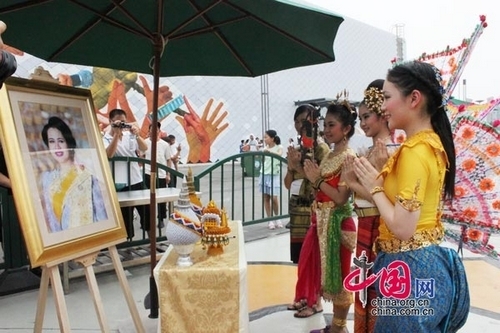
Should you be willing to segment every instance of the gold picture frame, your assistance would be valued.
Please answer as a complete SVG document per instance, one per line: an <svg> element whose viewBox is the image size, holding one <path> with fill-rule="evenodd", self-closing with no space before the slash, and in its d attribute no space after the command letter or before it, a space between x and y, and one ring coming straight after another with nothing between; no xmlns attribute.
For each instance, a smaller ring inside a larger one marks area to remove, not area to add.
<svg viewBox="0 0 500 333"><path fill-rule="evenodd" d="M0 91L0 138L9 173L18 217L32 266L53 265L95 252L126 240L126 233L107 157L97 122L90 90L64 86L47 82L17 78L8 78Z"/></svg>

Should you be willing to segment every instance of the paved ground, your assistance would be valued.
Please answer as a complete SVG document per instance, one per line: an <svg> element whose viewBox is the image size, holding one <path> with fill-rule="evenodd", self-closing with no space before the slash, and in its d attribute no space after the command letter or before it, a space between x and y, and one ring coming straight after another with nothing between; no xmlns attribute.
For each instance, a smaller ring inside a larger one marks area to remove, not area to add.
<svg viewBox="0 0 500 333"><path fill-rule="evenodd" d="M465 261L471 293L472 305L468 320L465 326L460 332L469 333L500 333L500 262L464 251ZM294 319L291 311L285 311L285 305L292 296L295 274L285 274L272 280L279 284L288 283L292 287L286 295L281 295L278 301L268 301L269 306L253 311L250 315L250 333L274 333L278 332L303 333L315 328L321 327L331 320L332 311L331 304L324 304L324 313L305 319ZM245 226L245 247L247 262L254 264L267 264L290 265L288 250L288 234L286 229L269 230L263 225ZM23 333L32 332L37 305L38 289L0 297L0 333ZM97 280L107 320L112 332L129 333L136 332L131 319L115 274L110 272L97 274ZM82 277L71 280L70 293L65 296L72 331L82 333L94 333L100 331L95 312L85 279ZM147 333L157 332L158 320L148 318L149 312L144 306L144 298L149 289L148 282L150 271L148 264L126 268L126 273L132 294ZM51 293L48 294L43 332L59 332L54 300ZM500 248L500 236L495 236L493 242L496 248ZM348 327L352 330L352 308L348 318ZM272 283L268 279L266 283Z"/></svg>

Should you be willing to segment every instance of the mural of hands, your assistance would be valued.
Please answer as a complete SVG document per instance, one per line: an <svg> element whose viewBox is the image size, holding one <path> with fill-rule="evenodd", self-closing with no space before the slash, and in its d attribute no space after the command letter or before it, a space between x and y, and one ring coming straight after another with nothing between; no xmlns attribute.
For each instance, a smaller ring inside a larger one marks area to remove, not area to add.
<svg viewBox="0 0 500 333"><path fill-rule="evenodd" d="M101 130L105 129L109 124L108 116L113 107L108 106L105 110L106 104L111 103L114 107L118 107L117 100L120 99L120 105L126 105L122 102L125 101L128 106L125 95L130 89L134 89L140 94L145 95L143 89L136 83L137 79L137 73L98 67L93 67L92 72L88 70L83 70L73 75L62 73L56 75L60 85L83 87L91 90L99 126ZM130 111L130 116L135 117ZM116 84L118 81L118 87Z"/></svg>
<svg viewBox="0 0 500 333"><path fill-rule="evenodd" d="M211 111L214 100L210 99L206 105L201 118L199 116L189 103L188 99L184 96L185 105L187 106L189 112L183 116L185 117L176 116L177 121L183 126L189 146L188 163L205 163L210 162L211 146L216 139L229 125L228 123L221 124L229 113L226 111L219 115L219 114L224 104L220 102L211 113Z"/></svg>
<svg viewBox="0 0 500 333"><path fill-rule="evenodd" d="M154 93L144 76L139 76L139 78L142 83L145 97L146 97L147 107L147 113L145 117L141 126L140 135L141 137L146 138L148 135L149 130L149 126L151 123L150 119L148 115L152 113L153 109L153 101ZM169 87L164 85L159 87L158 98L158 107L165 104L172 99L173 95ZM158 120L160 123L163 119L158 118Z"/></svg>
<svg viewBox="0 0 500 333"><path fill-rule="evenodd" d="M137 79L137 73L98 67L93 67L92 73L93 77L93 82L90 87L96 108L96 110L100 110L104 108L109 101L110 95L114 88L114 81L119 80L124 86L124 92L126 93L131 89L135 89L139 94L144 94L141 87L136 83ZM108 114L102 114L107 118Z"/></svg>
<svg viewBox="0 0 500 333"><path fill-rule="evenodd" d="M94 67L89 85L94 99L97 119L101 131L106 130L110 124L108 117L110 110L120 108L126 112L127 118L131 123L137 123L137 118L128 102L127 92L132 88L145 97L146 107L146 114L140 126L139 136L143 138L148 136L151 120L149 116L153 110L153 101L154 93L145 76L134 73ZM180 95L175 100L169 86L161 85L158 92L158 106L159 110L164 106L179 99L176 103L181 104L182 99L188 110L184 111L178 108L167 112L159 112L158 121L162 121L172 112L177 113L176 119L183 127L189 147L187 161L189 163L205 163L210 162L211 152L211 147L218 137L229 125L226 120L228 112L221 109L225 105L221 102L214 106L214 98L208 100L201 116L196 111L185 96ZM60 85L75 86L74 75L62 74L57 75Z"/></svg>
<svg viewBox="0 0 500 333"><path fill-rule="evenodd" d="M128 122L132 123L136 123L136 119L134 114L131 109L128 101L126 96L125 85L122 81L114 80L112 85L112 89L108 99L107 108L107 115L112 109L119 108L124 110L126 114L126 118ZM106 119L107 124L109 125L109 121L110 120Z"/></svg>

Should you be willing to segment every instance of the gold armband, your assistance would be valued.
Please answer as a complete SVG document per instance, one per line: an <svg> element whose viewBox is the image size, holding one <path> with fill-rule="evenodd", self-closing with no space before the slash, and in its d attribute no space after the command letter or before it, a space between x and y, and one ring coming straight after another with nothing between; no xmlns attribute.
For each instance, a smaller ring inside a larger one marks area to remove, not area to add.
<svg viewBox="0 0 500 333"><path fill-rule="evenodd" d="M385 191L383 187L381 186L376 186L370 190L370 194L373 196L375 194L380 192L384 192Z"/></svg>
<svg viewBox="0 0 500 333"><path fill-rule="evenodd" d="M422 201L419 201L417 196L420 188L420 180L418 180L414 190L414 192L411 199L406 199L398 195L397 194L395 198L398 203L406 210L410 212L413 212L421 208L422 204L423 204Z"/></svg>
<svg viewBox="0 0 500 333"><path fill-rule="evenodd" d="M397 202L406 210L410 212L413 212L421 208L422 204L422 202L418 200L414 197L411 199L405 199L402 197L398 195L396 197Z"/></svg>

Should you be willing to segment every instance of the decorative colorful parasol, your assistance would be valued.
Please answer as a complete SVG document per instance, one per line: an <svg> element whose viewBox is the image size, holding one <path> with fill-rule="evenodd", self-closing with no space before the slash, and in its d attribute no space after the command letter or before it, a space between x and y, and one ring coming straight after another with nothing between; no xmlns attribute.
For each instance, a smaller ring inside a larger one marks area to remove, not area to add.
<svg viewBox="0 0 500 333"><path fill-rule="evenodd" d="M491 233L500 233L500 132L498 128L470 116L458 116L452 121L457 163L456 176L455 197L452 202L445 202L442 220L450 224L446 231L446 239L455 243L476 253L482 253L500 259L500 255L489 242ZM463 111L468 114L473 111Z"/></svg>
<svg viewBox="0 0 500 333"><path fill-rule="evenodd" d="M499 164L500 156L497 123L488 124L488 115L500 105L500 98L488 102L479 104L462 101L452 98L448 102L448 111L454 135L457 162L456 185L456 196L453 201L445 203L443 215L443 220L447 226L445 235L447 240L459 245L459 250L465 248L474 253L482 254L499 259L500 255L490 243L490 234L495 233L500 233L499 221L500 207L500 185ZM480 22L469 39L464 39L461 45L454 48L428 55L424 53L418 60L428 62L440 68L447 97L451 95L461 75L484 28L487 27L486 16L480 15Z"/></svg>
<svg viewBox="0 0 500 333"><path fill-rule="evenodd" d="M456 225L447 225L445 232L445 239L448 241L459 245L459 253L463 247L464 248L476 254L483 254L496 259L500 259L500 254L495 250L494 246L489 243L491 234L488 232L473 228L464 225L460 226Z"/></svg>
<svg viewBox="0 0 500 333"><path fill-rule="evenodd" d="M445 94L450 97L459 80L477 42L487 24L485 15L479 15L480 22L476 26L470 38L464 38L459 46L452 48L449 46L444 50L428 54L424 52L422 55L414 60L425 62L433 65L440 70L442 78L442 84L445 89ZM395 58L391 61L394 65L398 63Z"/></svg>
<svg viewBox="0 0 500 333"><path fill-rule="evenodd" d="M472 117L477 120L482 121L488 121L488 117L495 109L499 107L500 103L500 98L494 99L490 101L483 103L475 103L463 101L455 98L451 98L448 102L447 107L449 114L450 121L453 123L457 117L461 117L465 116ZM497 122L493 121L491 122L494 127L498 126Z"/></svg>
<svg viewBox="0 0 500 333"><path fill-rule="evenodd" d="M459 245L459 250L465 248L475 253L483 254L500 259L500 255L489 242L491 233L500 233L500 120L495 120L488 124L488 115L500 105L500 99L496 99L483 104L472 103L450 98L447 105L448 113L451 122L454 135L457 168L456 173L456 197L450 202L445 202L442 218L446 225L445 239ZM415 60L430 63L440 70L446 96L450 97L483 31L487 26L485 15L479 15L480 22L476 26L470 38L462 40L461 44L453 49L447 46L445 50L430 54L424 53ZM393 65L398 64L394 58Z"/></svg>

